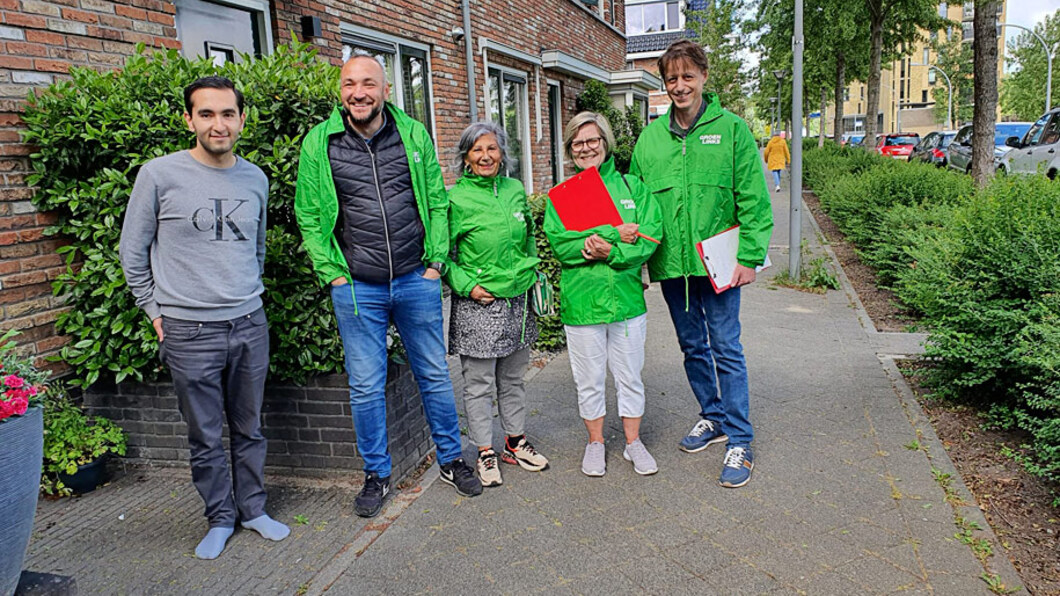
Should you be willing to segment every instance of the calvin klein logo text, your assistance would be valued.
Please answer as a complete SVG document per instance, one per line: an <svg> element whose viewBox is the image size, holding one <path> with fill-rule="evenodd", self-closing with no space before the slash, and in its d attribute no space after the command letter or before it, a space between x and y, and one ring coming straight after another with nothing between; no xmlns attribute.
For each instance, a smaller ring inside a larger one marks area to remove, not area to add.
<svg viewBox="0 0 1060 596"><path fill-rule="evenodd" d="M214 231L213 241L233 240L238 241L248 241L247 237L236 222L246 223L252 221L249 217L232 217L238 211L249 201L245 199L211 199L213 205L212 209L208 207L201 207L193 212L191 220L195 229L201 232Z"/></svg>

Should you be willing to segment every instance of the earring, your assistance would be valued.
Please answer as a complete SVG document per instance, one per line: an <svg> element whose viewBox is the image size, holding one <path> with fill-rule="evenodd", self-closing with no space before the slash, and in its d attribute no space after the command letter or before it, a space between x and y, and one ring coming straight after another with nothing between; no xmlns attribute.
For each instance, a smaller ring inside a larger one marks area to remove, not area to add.
<svg viewBox="0 0 1060 596"><path fill-rule="evenodd" d="M463 169L464 174L471 174L472 170L470 166L471 165L466 162L465 163Z"/></svg>

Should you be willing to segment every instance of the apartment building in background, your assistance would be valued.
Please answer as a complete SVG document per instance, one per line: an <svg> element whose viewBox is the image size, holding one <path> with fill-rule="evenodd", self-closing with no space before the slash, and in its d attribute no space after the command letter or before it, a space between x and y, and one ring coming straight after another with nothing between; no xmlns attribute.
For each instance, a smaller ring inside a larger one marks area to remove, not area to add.
<svg viewBox="0 0 1060 596"><path fill-rule="evenodd" d="M936 64L936 55L932 48L933 42L940 37L958 38L964 43L971 44L974 37L974 2L942 3L938 7L940 15L958 24L945 30L933 32L922 31L924 40L916 43L907 57L883 65L877 126L878 132L916 132L922 136L929 132L947 128L944 115L940 120L936 115L934 90L941 89L940 101L946 101L946 78L927 65ZM867 87L863 81L854 81L845 90L843 133L864 130ZM998 78L1003 76L1006 33L1011 30L1000 26L998 38ZM826 135L833 135L835 109L830 105L826 113ZM998 23L1004 22L1007 12L1007 0L998 0ZM953 113L954 129L962 124Z"/></svg>
<svg viewBox="0 0 1060 596"><path fill-rule="evenodd" d="M590 79L605 83L616 106L636 105L646 114L650 92L660 87L660 80L649 72L626 67L626 14L623 0L536 0L532 2L473 0L111 0L0 0L0 327L22 329L21 340L42 358L54 353L67 339L56 335L53 322L65 306L51 297L51 283L66 265L55 251L64 241L42 235L45 227L55 222L53 214L37 212L30 201L34 190L26 186L32 148L20 142L21 116L27 92L65 77L72 66L106 69L120 68L139 42L155 48L176 48L188 57L208 57L219 62L240 59L239 54L265 55L294 35L317 46L321 58L338 65L353 49L361 48L383 58L392 84L391 99L426 126L434 139L448 184L456 180L459 169L449 166L462 130L476 117L497 121L512 133L511 152L515 162L509 175L521 179L529 192L544 192L570 171L562 156L562 128L575 111L575 99Z"/></svg>

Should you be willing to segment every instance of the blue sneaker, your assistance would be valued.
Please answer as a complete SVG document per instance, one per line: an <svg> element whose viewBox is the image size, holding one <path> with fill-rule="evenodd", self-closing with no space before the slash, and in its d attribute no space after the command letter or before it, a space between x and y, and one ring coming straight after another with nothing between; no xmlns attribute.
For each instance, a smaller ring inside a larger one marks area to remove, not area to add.
<svg viewBox="0 0 1060 596"><path fill-rule="evenodd" d="M681 441L679 447L681 450L689 453L695 453L703 450L712 444L727 442L728 436L721 432L720 426L706 419L700 419L691 430Z"/></svg>
<svg viewBox="0 0 1060 596"><path fill-rule="evenodd" d="M726 453L719 482L722 487L733 488L741 487L749 482L754 465L752 452L749 447L730 447Z"/></svg>

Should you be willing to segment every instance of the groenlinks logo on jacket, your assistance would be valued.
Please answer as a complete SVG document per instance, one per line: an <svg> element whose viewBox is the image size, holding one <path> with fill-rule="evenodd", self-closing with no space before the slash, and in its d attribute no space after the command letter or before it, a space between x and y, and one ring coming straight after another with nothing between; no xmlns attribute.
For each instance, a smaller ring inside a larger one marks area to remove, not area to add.
<svg viewBox="0 0 1060 596"><path fill-rule="evenodd" d="M523 212L521 211L517 211L512 214L515 219L522 223L525 222L525 216Z"/></svg>
<svg viewBox="0 0 1060 596"><path fill-rule="evenodd" d="M699 137L702 144L707 145L721 145L721 134L704 134Z"/></svg>
<svg viewBox="0 0 1060 596"><path fill-rule="evenodd" d="M624 209L631 210L636 210L636 205L634 199L622 199L621 202Z"/></svg>
<svg viewBox="0 0 1060 596"><path fill-rule="evenodd" d="M201 207L195 210L190 219L195 229L201 232L208 232L213 231L214 235L213 241L249 241L248 237L239 226L239 223L249 223L255 220L250 217L243 217L234 215L250 200L244 199L225 199L216 198L208 200L212 203L212 207Z"/></svg>

